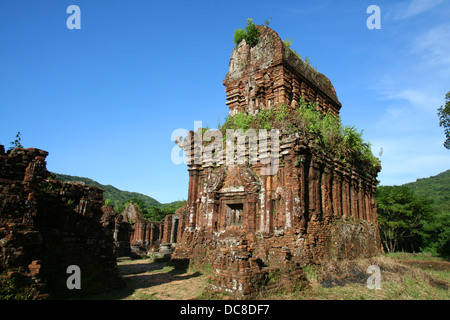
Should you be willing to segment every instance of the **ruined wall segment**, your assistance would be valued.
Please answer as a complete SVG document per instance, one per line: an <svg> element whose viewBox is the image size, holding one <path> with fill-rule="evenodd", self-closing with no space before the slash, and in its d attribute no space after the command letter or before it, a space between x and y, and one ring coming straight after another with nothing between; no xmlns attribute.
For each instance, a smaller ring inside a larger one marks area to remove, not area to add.
<svg viewBox="0 0 450 320"><path fill-rule="evenodd" d="M148 252L153 252L158 251L163 235L164 227L163 223L159 222L147 221L138 206L131 201L128 206L125 208L116 221L116 230L114 238L118 251L118 256L134 256L132 255L146 256Z"/></svg>
<svg viewBox="0 0 450 320"><path fill-rule="evenodd" d="M46 151L32 148L28 149L17 148L7 153L0 147L0 281L15 279L18 291L33 292L34 297L45 298L48 294L52 297L71 297L98 292L122 285L117 274L113 238L115 213L104 207L103 190L79 184L65 183L52 179L46 168ZM66 270L69 265L78 265L82 272L82 290L68 290L66 285L67 275Z"/></svg>

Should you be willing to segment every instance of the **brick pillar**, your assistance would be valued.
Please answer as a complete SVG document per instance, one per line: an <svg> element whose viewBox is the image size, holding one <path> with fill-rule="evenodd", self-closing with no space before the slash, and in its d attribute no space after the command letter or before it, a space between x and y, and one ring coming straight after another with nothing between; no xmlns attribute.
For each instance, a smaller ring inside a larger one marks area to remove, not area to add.
<svg viewBox="0 0 450 320"><path fill-rule="evenodd" d="M261 186L260 209L259 211L260 213L259 229L261 233L265 233L269 231L267 229L266 226L266 217L267 213L266 200L267 195L266 188L266 184L267 176L263 175L262 175L260 179Z"/></svg>
<svg viewBox="0 0 450 320"><path fill-rule="evenodd" d="M352 173L350 182L350 186L351 212L351 216L357 219L359 219L358 203L357 192L357 187L358 183L355 176L353 172Z"/></svg>
<svg viewBox="0 0 450 320"><path fill-rule="evenodd" d="M272 200L271 202L272 196L272 175L268 175L266 181L266 198L265 196L266 204L266 210L265 223L266 229L268 233L272 233L273 227L273 220L272 222L273 215Z"/></svg>
<svg viewBox="0 0 450 320"><path fill-rule="evenodd" d="M343 175L342 186L342 210L343 218L346 219L350 216L350 209L351 211L350 202L350 177L348 173L344 171Z"/></svg>
<svg viewBox="0 0 450 320"><path fill-rule="evenodd" d="M331 169L327 168L326 167L322 174L321 192L322 206L322 211L324 215L324 216L331 217L333 214L333 210L331 194L332 190L332 180L331 178L332 176L330 172Z"/></svg>
<svg viewBox="0 0 450 320"><path fill-rule="evenodd" d="M154 229L154 224L152 223L150 224L149 239L149 245L153 245Z"/></svg>
<svg viewBox="0 0 450 320"><path fill-rule="evenodd" d="M305 224L306 223L306 219L305 214L306 213L308 209L307 207L307 203L306 199L308 195L307 193L308 191L308 177L309 171L308 173L305 165L306 157L304 154L300 154L302 155L298 155L299 159L299 191L298 195L300 199L300 215L299 219L301 224Z"/></svg>
<svg viewBox="0 0 450 320"><path fill-rule="evenodd" d="M257 228L256 215L257 195L255 194L249 194L247 203L248 211L247 220L248 226L248 230L251 232L256 232Z"/></svg>
<svg viewBox="0 0 450 320"><path fill-rule="evenodd" d="M300 221L302 215L301 200L301 188L300 186L302 177L300 168L297 160L296 153L294 153L291 159L291 164L292 172L290 193L291 200L291 204L290 209L292 213L291 221L291 226L294 227L298 225Z"/></svg>
<svg viewBox="0 0 450 320"><path fill-rule="evenodd" d="M364 196L365 206L366 220L370 222L372 221L371 213L370 196L370 187L367 183L365 186L365 194Z"/></svg>
<svg viewBox="0 0 450 320"><path fill-rule="evenodd" d="M376 196L376 183L373 183L372 186L370 198L371 206L371 221L373 222L377 222L377 204L375 194Z"/></svg>
<svg viewBox="0 0 450 320"><path fill-rule="evenodd" d="M196 203L198 191L198 171L197 167L192 166L194 167L189 168L189 176L188 207L187 213L188 219L187 224L189 228L195 228L196 208Z"/></svg>
<svg viewBox="0 0 450 320"><path fill-rule="evenodd" d="M309 209L310 213L314 214L320 214L322 210L321 205L321 180L320 165L317 161L313 160L311 162L309 174L308 178L309 182Z"/></svg>
<svg viewBox="0 0 450 320"><path fill-rule="evenodd" d="M362 180L360 176L358 178L358 206L359 218L360 220L364 220L365 219L364 204L363 198L364 192L363 184L361 180Z"/></svg>
<svg viewBox="0 0 450 320"><path fill-rule="evenodd" d="M333 172L332 189L333 205L333 209L334 215L339 219L342 215L342 203L341 199L342 195L342 180L340 172L338 170L334 170Z"/></svg>
<svg viewBox="0 0 450 320"><path fill-rule="evenodd" d="M164 224L164 230L162 240L161 244L162 243L170 243L171 239L172 225L172 219L173 215L168 215L165 217Z"/></svg>

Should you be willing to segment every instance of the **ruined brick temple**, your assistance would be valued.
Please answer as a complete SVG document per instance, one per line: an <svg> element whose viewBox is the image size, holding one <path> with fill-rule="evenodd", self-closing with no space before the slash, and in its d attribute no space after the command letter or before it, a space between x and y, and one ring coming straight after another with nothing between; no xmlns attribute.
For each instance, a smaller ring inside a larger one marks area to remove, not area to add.
<svg viewBox="0 0 450 320"><path fill-rule="evenodd" d="M117 216L115 225L114 238L117 248L117 255L120 256L134 256L132 255L145 256L149 252L158 251L162 236L163 224L160 222L153 222L147 221L143 216L141 211L138 206L131 202L124 210L121 214Z"/></svg>
<svg viewBox="0 0 450 320"><path fill-rule="evenodd" d="M149 221L145 218L137 205L132 202L127 206L122 213L116 215L114 235L114 241L117 248L117 256L145 257L149 254L155 253L156 254L160 253L164 255L170 255L177 241L177 237L179 216L176 214L170 214L166 215L164 221L160 222Z"/></svg>
<svg viewBox="0 0 450 320"><path fill-rule="evenodd" d="M347 259L373 256L379 253L380 246L375 195L379 167L370 170L359 164L341 160L314 148L314 136L282 133L276 151L271 143L267 145L269 157L277 157L279 167L275 174L262 174L266 167L261 161L251 164L230 164L225 161L212 161L203 150L204 156L200 163L194 160L199 148L192 140L195 133L191 132L190 137L179 143L188 155L189 187L187 204L178 224L179 239L172 257L173 262L188 262L192 264L210 263L214 270L214 278L210 289L219 292L226 292L236 298L253 298L266 283L269 274L278 274L278 284L287 289L300 285L303 277L302 268L311 263L319 263L324 259ZM258 26L260 42L252 47L243 40L233 49L229 65L229 70L223 82L230 116L239 113L255 115L263 110L284 106L291 111L298 107L300 101L315 102L319 111L339 116L341 104L329 79L320 73L312 71L300 58L284 45L277 33L268 27ZM258 157L262 158L262 150L258 150Z"/></svg>

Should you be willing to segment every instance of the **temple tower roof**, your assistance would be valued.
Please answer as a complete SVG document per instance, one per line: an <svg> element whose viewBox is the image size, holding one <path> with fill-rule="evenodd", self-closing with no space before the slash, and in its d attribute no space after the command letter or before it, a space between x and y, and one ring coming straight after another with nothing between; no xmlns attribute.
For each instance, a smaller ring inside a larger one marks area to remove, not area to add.
<svg viewBox="0 0 450 320"><path fill-rule="evenodd" d="M258 44L251 46L244 39L234 48L230 59L228 72L223 82L227 96L227 103L231 114L242 112L249 114L256 114L260 109L264 110L284 104L296 109L301 96L307 102L317 102L318 108L324 113L331 112L338 116L341 105L338 99L334 88L329 79L300 58L294 51L285 46L278 34L270 28L265 26L257 26L260 40Z"/></svg>

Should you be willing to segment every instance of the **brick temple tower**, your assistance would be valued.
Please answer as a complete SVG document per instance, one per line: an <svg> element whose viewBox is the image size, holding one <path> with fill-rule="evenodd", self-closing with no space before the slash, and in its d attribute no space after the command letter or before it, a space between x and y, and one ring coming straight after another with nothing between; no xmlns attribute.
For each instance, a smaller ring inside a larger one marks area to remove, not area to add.
<svg viewBox="0 0 450 320"><path fill-rule="evenodd" d="M295 109L301 97L308 101L317 101L319 109L325 113L330 112L338 116L341 104L329 79L309 66L304 62L291 50L285 47L277 33L268 27L259 27L261 40L258 45L251 47L243 41L233 50L230 60L228 73L224 81L227 103L231 115L240 112L254 114L261 110L277 107L284 104Z"/></svg>
<svg viewBox="0 0 450 320"><path fill-rule="evenodd" d="M191 139L185 139L183 147L189 157L189 192L185 212L181 215L178 233L180 237L172 257L174 261L187 260L191 263L211 263L215 271L215 277L211 288L216 291L229 293L236 298L253 298L258 291L266 274L275 270L288 286L301 279L301 269L310 263L326 259L340 259L372 256L378 254L380 246L375 197L378 168L367 171L360 165L342 161L313 148L314 138L307 135L291 134L280 132L279 144L267 144L267 150L258 149L256 156L257 161L269 156L272 163L275 159L279 165L272 174L263 174L267 162L259 161L253 163L233 164L225 161L213 161L206 155L204 146L200 146L201 161L193 161L194 153L200 150ZM314 102L321 114L330 113L338 117L341 106L330 80L303 61L291 50L284 45L277 33L268 27L258 26L260 42L252 47L243 40L233 49L229 65L229 71L223 82L230 116L240 113L256 115L261 111L283 107L295 111L300 101Z"/></svg>

